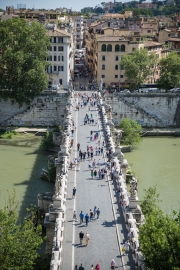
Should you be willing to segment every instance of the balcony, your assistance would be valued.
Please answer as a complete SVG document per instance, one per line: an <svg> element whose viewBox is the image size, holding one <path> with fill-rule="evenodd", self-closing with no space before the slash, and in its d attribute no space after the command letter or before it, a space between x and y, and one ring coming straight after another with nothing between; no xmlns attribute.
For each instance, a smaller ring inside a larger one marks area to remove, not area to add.
<svg viewBox="0 0 180 270"><path fill-rule="evenodd" d="M47 71L47 74L59 74L61 72L59 71Z"/></svg>

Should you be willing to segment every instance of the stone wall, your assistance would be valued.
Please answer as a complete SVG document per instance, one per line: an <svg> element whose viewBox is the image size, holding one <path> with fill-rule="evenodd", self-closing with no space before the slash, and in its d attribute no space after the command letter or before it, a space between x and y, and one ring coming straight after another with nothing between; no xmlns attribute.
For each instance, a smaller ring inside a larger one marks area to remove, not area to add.
<svg viewBox="0 0 180 270"><path fill-rule="evenodd" d="M31 105L26 107L25 103L21 108L16 104L12 105L10 101L2 101L0 104L0 124L5 126L9 125L16 126L51 126L61 124L64 119L64 114L67 103L67 99L68 95L66 91L61 93L46 95L41 95L33 100Z"/></svg>
<svg viewBox="0 0 180 270"><path fill-rule="evenodd" d="M104 98L105 104L111 106L112 116L114 124L116 125L124 118L128 118L132 120L135 119L140 124L145 127L157 127L178 126L180 121L176 121L175 117L177 108L180 98L180 94L166 93L168 94L162 93L157 93L152 94L148 93L131 93L133 94L127 93L128 94L122 93L115 94L105 94Z"/></svg>

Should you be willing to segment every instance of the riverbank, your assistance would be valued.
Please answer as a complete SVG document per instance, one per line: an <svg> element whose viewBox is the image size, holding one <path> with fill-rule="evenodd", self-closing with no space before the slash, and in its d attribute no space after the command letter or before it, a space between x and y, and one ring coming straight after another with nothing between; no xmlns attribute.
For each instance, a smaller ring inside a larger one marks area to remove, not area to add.
<svg viewBox="0 0 180 270"><path fill-rule="evenodd" d="M147 129L149 128L143 128L143 132L142 137L149 136L168 136L179 137L180 135L180 128L165 128L167 129L161 128L156 129L158 128Z"/></svg>

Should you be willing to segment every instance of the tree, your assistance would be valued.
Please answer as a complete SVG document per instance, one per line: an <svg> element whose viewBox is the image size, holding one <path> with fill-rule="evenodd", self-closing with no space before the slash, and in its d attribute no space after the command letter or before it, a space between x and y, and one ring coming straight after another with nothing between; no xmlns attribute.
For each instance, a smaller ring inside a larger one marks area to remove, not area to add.
<svg viewBox="0 0 180 270"><path fill-rule="evenodd" d="M120 122L119 126L123 131L123 135L121 140L123 144L127 145L128 144L132 145L130 146L135 146L139 144L142 140L142 137L139 135L142 133L142 129L141 125L140 125L135 121L137 120L132 120L125 118Z"/></svg>
<svg viewBox="0 0 180 270"><path fill-rule="evenodd" d="M47 48L49 44L49 38L43 25L39 23L35 22L28 24L25 19L14 18L1 22L0 23L0 90L0 99L11 99L12 103L18 103L20 106L24 103L29 104L31 100L47 87L47 77L46 70L49 64L46 62L47 52Z"/></svg>
<svg viewBox="0 0 180 270"><path fill-rule="evenodd" d="M166 56L166 57L161 59L159 64L160 66L160 77L157 81L159 88L162 88L167 90L173 87L179 87L180 85L180 55L176 52L171 52L171 53Z"/></svg>
<svg viewBox="0 0 180 270"><path fill-rule="evenodd" d="M133 52L134 53L123 56L120 63L120 68L125 70L125 76L127 81L131 83L131 85L132 89L133 87L139 89L140 85L146 80L148 76L152 74L152 69L156 64L157 60L157 56L154 54L148 54L148 50L144 49L141 48L141 49L133 51Z"/></svg>
<svg viewBox="0 0 180 270"><path fill-rule="evenodd" d="M14 196L9 199L7 206L3 208L5 209L0 210L0 251L1 249L0 256L0 270L7 270L14 269L19 270L34 269L33 266L38 256L37 250L43 241L41 236L42 232L42 229L41 225L35 226L31 219L24 219L21 224L17 219L17 205L14 200Z"/></svg>
<svg viewBox="0 0 180 270"><path fill-rule="evenodd" d="M146 223L140 227L140 238L139 236L140 246L141 250L145 258L145 264L147 269L156 270L171 270L180 269L180 229L179 222L172 216L164 215L160 209L152 211L150 215L146 217Z"/></svg>
<svg viewBox="0 0 180 270"><path fill-rule="evenodd" d="M155 187L151 187L147 189L144 189L145 194L143 199L140 203L141 208L144 215L146 216L150 215L153 211L158 209L157 203L160 201L159 198L159 193L157 192L157 188Z"/></svg>

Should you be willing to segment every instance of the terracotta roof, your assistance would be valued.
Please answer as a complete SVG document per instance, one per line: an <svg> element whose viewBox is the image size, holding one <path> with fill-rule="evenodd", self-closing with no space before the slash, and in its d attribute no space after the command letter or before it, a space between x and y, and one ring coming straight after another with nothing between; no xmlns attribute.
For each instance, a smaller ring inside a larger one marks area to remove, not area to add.
<svg viewBox="0 0 180 270"><path fill-rule="evenodd" d="M125 15L123 14L119 14L107 13L109 14L105 14L101 17L104 18L108 18L110 17L117 18L115 17L124 18Z"/></svg>
<svg viewBox="0 0 180 270"><path fill-rule="evenodd" d="M63 30L57 29L53 31L52 30L48 30L48 35L51 36L56 36L63 37L61 36L71 37L71 34L70 34Z"/></svg>
<svg viewBox="0 0 180 270"><path fill-rule="evenodd" d="M97 37L97 41L105 41L103 42L108 41L118 41L127 42L130 40L124 39L122 38L124 37L116 36L103 36L98 38Z"/></svg>
<svg viewBox="0 0 180 270"><path fill-rule="evenodd" d="M158 42L150 41L145 41L143 43L145 48L146 47L151 47L158 46L162 46L162 44Z"/></svg>

